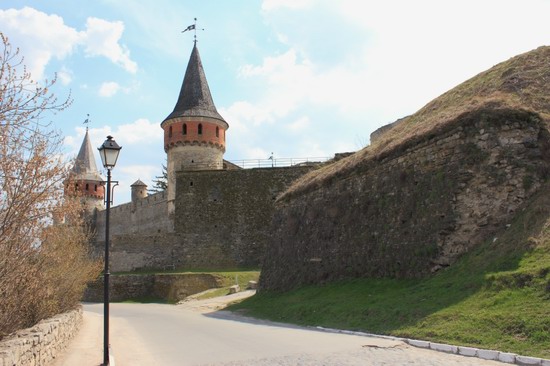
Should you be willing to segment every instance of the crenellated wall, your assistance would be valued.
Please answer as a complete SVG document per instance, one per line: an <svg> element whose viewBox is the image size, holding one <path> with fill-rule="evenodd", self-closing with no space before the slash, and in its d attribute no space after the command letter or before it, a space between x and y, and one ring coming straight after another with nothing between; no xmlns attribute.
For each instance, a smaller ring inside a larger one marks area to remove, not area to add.
<svg viewBox="0 0 550 366"><path fill-rule="evenodd" d="M159 192L136 200L136 201L112 207L110 213L110 233L112 236L123 235L134 235L138 234L149 235L156 235L162 233L173 232L172 219L168 216L166 196L166 192ZM98 241L103 242L105 230L105 210L96 213L97 217L95 225L95 230Z"/></svg>
<svg viewBox="0 0 550 366"><path fill-rule="evenodd" d="M151 269L202 268L218 269L223 268L250 267L258 268L263 260L266 246L270 238L270 225L276 197L288 187L292 181L311 170L313 166L294 166L296 167L229 170L185 171L177 173L176 211L172 216L167 213L166 195L161 193L130 203L114 207L111 212L110 267L113 272ZM104 248L104 212L99 212L95 244L96 255L102 256Z"/></svg>
<svg viewBox="0 0 550 366"><path fill-rule="evenodd" d="M461 116L443 128L428 135L417 137L381 156L366 158L352 171L295 194L288 194L278 202L273 222L271 242L268 246L260 281L261 289L284 290L303 284L320 283L345 277L415 277L422 276L449 265L459 256L498 230L504 228L513 215L547 178L550 170L550 135L538 115L516 110L479 110Z"/></svg>

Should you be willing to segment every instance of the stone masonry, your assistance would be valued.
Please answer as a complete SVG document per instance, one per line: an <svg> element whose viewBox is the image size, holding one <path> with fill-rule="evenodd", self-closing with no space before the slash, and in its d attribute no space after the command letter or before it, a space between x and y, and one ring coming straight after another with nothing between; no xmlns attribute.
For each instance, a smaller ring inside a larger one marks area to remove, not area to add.
<svg viewBox="0 0 550 366"><path fill-rule="evenodd" d="M311 170L312 166L294 166L296 167L226 170L183 171L177 174L177 193L175 201L175 215L168 215L165 193L159 193L134 202L115 207L111 212L111 231L110 266L112 272L152 269L171 270L177 268L200 269L211 269L245 267L257 268L261 265L270 236L270 225L276 198L297 178ZM104 247L104 212L99 212L94 245L95 252L100 256Z"/></svg>
<svg viewBox="0 0 550 366"><path fill-rule="evenodd" d="M78 331L82 323L82 309L80 308L53 317L42 321L32 327L18 331L0 342L0 366L46 366L51 365L53 360L67 347L68 343Z"/></svg>
<svg viewBox="0 0 550 366"><path fill-rule="evenodd" d="M488 110L474 111L458 117L455 122L427 136L420 137L375 158L367 158L352 172L292 196L287 195L278 203L273 223L273 237L268 248L260 280L261 289L285 290L301 284L318 283L348 277L418 277L448 266L459 256L506 225L513 215L538 188L548 176L550 136L544 124L536 114L514 110Z"/></svg>
<svg viewBox="0 0 550 366"><path fill-rule="evenodd" d="M215 274L197 273L180 273L178 274L130 274L112 275L110 278L110 299L115 302L133 299L154 298L162 299L171 302L176 302L184 299L189 296L209 289L223 287L224 285L223 278ZM103 302L103 277L101 277L89 284L84 296L84 301L99 302Z"/></svg>

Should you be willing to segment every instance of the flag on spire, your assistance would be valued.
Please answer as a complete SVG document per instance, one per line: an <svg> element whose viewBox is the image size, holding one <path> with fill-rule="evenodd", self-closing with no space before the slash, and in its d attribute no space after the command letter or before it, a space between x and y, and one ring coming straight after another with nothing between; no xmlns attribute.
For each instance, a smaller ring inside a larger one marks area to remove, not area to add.
<svg viewBox="0 0 550 366"><path fill-rule="evenodd" d="M183 29L182 33L188 31L196 29L196 25L194 24L193 24L189 26L184 30Z"/></svg>

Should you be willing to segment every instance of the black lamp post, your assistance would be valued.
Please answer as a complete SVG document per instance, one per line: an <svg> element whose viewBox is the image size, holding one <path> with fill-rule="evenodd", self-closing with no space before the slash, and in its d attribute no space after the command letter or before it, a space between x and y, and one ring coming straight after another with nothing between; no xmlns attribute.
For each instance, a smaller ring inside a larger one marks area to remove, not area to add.
<svg viewBox="0 0 550 366"><path fill-rule="evenodd" d="M103 165L107 170L106 210L105 221L105 254L104 261L105 265L104 274L104 356L103 365L105 366L109 365L109 274L109 225L111 198L111 169L113 169L116 163L121 148L111 136L107 136L107 139L102 146L98 148Z"/></svg>

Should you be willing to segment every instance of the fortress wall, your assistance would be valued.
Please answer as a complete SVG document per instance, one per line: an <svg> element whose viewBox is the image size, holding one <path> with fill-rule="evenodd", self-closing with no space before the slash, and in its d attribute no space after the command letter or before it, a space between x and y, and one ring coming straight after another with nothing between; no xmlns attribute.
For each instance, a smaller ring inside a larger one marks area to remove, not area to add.
<svg viewBox="0 0 550 366"><path fill-rule="evenodd" d="M138 200L134 203L132 202L112 207L110 211L110 233L112 236L133 234L139 234L150 235L169 232L173 232L172 222L168 214L166 196L166 192L159 192ZM105 227L105 210L97 212L95 224L95 230L98 243L104 243Z"/></svg>
<svg viewBox="0 0 550 366"><path fill-rule="evenodd" d="M124 301L134 299L138 300L149 297L163 299L173 303L184 299L189 296L209 289L223 287L224 283L223 278L214 274L198 273L179 273L175 274L126 274L112 275L110 278L109 295L111 301ZM97 302L102 302L104 294L104 278L101 276L96 280L88 284L87 288L84 294L84 301Z"/></svg>
<svg viewBox="0 0 550 366"><path fill-rule="evenodd" d="M342 278L363 277L416 277L425 275L449 265L459 256L506 225L513 216L548 176L550 135L537 116L526 112L490 110L473 112L463 116L443 129L418 139L381 157L366 160L350 174L327 181L323 185L286 198L277 203L272 230L272 238L268 246L260 280L261 289L283 290L304 284L313 284Z"/></svg>
<svg viewBox="0 0 550 366"><path fill-rule="evenodd" d="M190 263L187 257L182 257L182 264L210 268L218 266L217 262L225 265L259 267L263 260L266 246L271 236L270 225L276 197L289 186L292 181L309 171L312 167L288 167L284 168L250 169L223 171L207 171L179 172L177 176L177 186L176 205L174 225L175 231L184 237L185 242L203 250L204 254L201 262Z"/></svg>
<svg viewBox="0 0 550 366"><path fill-rule="evenodd" d="M174 217L174 232L169 232L161 228L166 227L167 214L163 212L166 202L163 195L157 200L149 198L151 202L134 210L131 204L116 206L115 230L111 229L110 254L110 267L112 272L129 271L148 269L211 268L259 267L262 263L266 245L270 237L270 226L276 197L295 179L309 171L313 167L290 167L221 171L196 171L178 172L177 183L176 209ZM95 248L97 255L102 256L104 241L100 230ZM133 227L142 220L150 220L144 228Z"/></svg>

